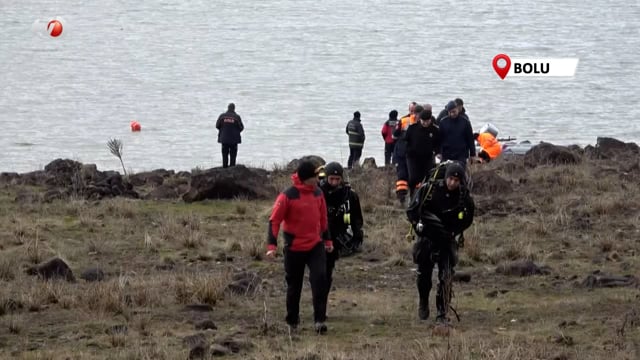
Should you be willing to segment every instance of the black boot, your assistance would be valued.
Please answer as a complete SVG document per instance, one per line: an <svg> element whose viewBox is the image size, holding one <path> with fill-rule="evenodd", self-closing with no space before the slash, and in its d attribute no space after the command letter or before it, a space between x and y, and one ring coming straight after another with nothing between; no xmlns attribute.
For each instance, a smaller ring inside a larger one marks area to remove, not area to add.
<svg viewBox="0 0 640 360"><path fill-rule="evenodd" d="M419 300L419 308L418 313L420 321L421 320L427 320L429 316L428 298L422 298L422 296Z"/></svg>
<svg viewBox="0 0 640 360"><path fill-rule="evenodd" d="M436 323L441 324L447 324L448 322L447 314L448 312L448 304L444 302L444 297L442 293L441 286L439 286L438 291L436 295L436 306L437 310Z"/></svg>

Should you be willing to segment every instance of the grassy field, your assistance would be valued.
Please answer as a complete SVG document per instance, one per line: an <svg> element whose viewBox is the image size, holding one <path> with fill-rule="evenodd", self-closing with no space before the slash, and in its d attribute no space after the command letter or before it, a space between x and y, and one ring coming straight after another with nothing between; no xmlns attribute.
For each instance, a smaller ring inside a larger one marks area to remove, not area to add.
<svg viewBox="0 0 640 360"><path fill-rule="evenodd" d="M0 185L0 358L37 359L184 359L189 357L265 359L640 359L640 292L637 286L602 288L582 287L582 281L596 270L603 274L640 276L640 200L638 175L622 173L606 164L591 161L571 166L526 168L517 160L487 165L512 185L512 193L475 195L478 213L473 226L467 232L457 271L471 274L470 283L455 283L453 304L461 318L447 335L435 329L433 319L418 321L415 267L410 258L411 243L404 238L409 228L392 195L393 174L385 171L356 171L351 179L363 202L366 238L363 252L338 262L329 305L328 335L318 336L312 330L312 312L308 283L303 291L301 332L289 335L284 322L284 272L281 258L274 262L264 261L267 221L273 201L208 201L192 203L117 198L93 202L72 198L45 203L14 200L19 192L43 190L16 185ZM68 262L77 279L84 270L98 267L106 274L103 282L45 281L25 274L27 268L56 256ZM497 272L496 268L517 260L530 260L545 269L542 274L522 277ZM229 284L248 274L257 279L247 291L230 291Z"/></svg>

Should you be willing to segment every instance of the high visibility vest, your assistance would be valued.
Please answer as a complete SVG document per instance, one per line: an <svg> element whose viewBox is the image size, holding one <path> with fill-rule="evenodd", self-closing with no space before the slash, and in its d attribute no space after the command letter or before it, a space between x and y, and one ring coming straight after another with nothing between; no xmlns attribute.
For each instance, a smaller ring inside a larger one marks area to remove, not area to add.
<svg viewBox="0 0 640 360"><path fill-rule="evenodd" d="M477 141L483 150L488 154L491 159L494 159L500 155L502 151L502 146L497 140L491 133L486 132L478 135Z"/></svg>

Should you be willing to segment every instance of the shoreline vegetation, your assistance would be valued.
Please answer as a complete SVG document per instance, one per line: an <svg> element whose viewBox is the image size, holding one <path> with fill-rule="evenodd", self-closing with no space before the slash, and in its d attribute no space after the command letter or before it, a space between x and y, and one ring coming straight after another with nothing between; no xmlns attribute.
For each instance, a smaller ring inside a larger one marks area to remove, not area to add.
<svg viewBox="0 0 640 360"><path fill-rule="evenodd" d="M0 173L0 358L37 359L382 359L637 359L640 355L640 151L636 144L600 137L594 147L560 146L544 143L535 146L524 155L504 156L490 163L470 166L477 215L461 251L452 303L460 317L447 332L440 332L432 320L418 321L415 270L410 254L411 244L405 237L410 228L393 192L395 170L377 166L370 160L347 174L361 200L365 219L363 251L338 262L328 306L328 335L314 334L309 291L303 290L300 334L289 334L284 322L284 277L281 256L274 262L265 261L267 221L275 195L290 184L289 177L298 159L269 171L241 166L178 172L163 169L125 175L69 160L55 159L42 170L22 174Z"/></svg>

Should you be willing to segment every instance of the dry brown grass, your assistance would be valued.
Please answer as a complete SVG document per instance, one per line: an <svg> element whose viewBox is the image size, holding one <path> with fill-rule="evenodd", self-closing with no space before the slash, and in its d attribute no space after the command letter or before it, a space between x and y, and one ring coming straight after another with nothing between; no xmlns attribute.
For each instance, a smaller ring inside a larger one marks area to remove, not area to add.
<svg viewBox="0 0 640 360"><path fill-rule="evenodd" d="M244 336L256 345L233 356L251 359L383 359L600 359L632 359L638 355L639 326L627 325L624 336L617 334L626 313L638 303L637 289L587 289L574 285L594 270L615 274L637 274L640 270L640 249L637 232L640 198L630 181L586 163L578 166L526 169L515 166L500 174L514 183L514 194L476 195L477 203L491 205L492 197L501 196L506 217L481 215L467 232L458 270L471 273L471 282L454 284L454 304L462 318L449 338L432 335L433 321L421 322L416 317L415 265L409 256L412 243L405 238L409 229L403 210L395 205L393 173L386 170L356 170L349 174L365 210L365 241L362 253L338 261L329 305L329 335L320 337L312 335L310 293L306 280L301 303L302 333L291 338L284 329L284 284L281 257L274 263L263 261L267 222L273 200L255 201L240 199L189 204L118 199L95 202L79 200L16 204L11 193L0 196L0 238L0 358L48 359L118 358L137 359L186 359L189 350L181 338L195 333L194 322L202 318L213 318L219 330L205 332L211 342L226 336ZM103 283L44 281L24 275L24 268L56 254L66 255L76 276L85 268L99 266L109 275ZM525 258L551 267L553 273L526 278L508 277L495 273L495 264ZM235 272L254 271L263 279L257 296L236 296L226 290ZM186 312L184 304L212 304L212 313ZM271 178L280 190L290 185L289 174L284 172ZM105 333L108 326L126 324L128 333ZM487 167L501 167L499 161Z"/></svg>
<svg viewBox="0 0 640 360"><path fill-rule="evenodd" d="M181 304L200 303L215 305L219 300L223 299L226 289L230 282L231 275L227 272L214 274L200 273L189 273L176 276L174 283L175 295L177 302Z"/></svg>

